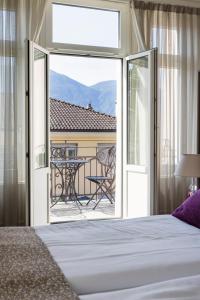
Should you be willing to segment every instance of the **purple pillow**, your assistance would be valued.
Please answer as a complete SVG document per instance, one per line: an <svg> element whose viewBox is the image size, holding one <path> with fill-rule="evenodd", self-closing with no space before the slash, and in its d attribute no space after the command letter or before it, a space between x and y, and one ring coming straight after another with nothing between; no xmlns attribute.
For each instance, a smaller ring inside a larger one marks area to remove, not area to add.
<svg viewBox="0 0 200 300"><path fill-rule="evenodd" d="M189 197L177 208L173 211L172 216L173 216L189 224L198 227L196 228L200 228L200 189L194 193L194 194Z"/></svg>

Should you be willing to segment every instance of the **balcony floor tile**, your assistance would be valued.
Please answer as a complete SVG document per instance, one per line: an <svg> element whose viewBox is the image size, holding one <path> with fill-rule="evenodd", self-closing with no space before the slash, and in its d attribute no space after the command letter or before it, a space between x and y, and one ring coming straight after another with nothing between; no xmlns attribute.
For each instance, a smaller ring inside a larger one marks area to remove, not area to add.
<svg viewBox="0 0 200 300"><path fill-rule="evenodd" d="M59 202L54 206L50 209L50 221L51 223L77 220L96 219L102 219L111 218L115 217L115 205L110 203L107 199L103 199L100 203L96 208L95 210L91 209L93 208L95 204L94 202L90 202L88 206L85 205L84 201L82 201L83 205L79 207L81 208L81 214L77 206L74 202L63 203L65 202Z"/></svg>

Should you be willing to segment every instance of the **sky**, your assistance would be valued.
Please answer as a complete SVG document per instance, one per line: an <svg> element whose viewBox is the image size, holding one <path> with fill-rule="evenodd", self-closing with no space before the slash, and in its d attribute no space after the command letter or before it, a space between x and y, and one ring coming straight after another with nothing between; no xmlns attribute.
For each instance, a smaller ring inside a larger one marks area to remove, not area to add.
<svg viewBox="0 0 200 300"><path fill-rule="evenodd" d="M74 6L54 4L53 7L53 42L61 43L78 44L95 46L108 47L118 48L119 32L119 12L105 10L86 8Z"/></svg>
<svg viewBox="0 0 200 300"><path fill-rule="evenodd" d="M50 69L58 73L64 74L73 79L85 85L90 86L102 81L113 80L117 80L120 78L121 68L121 59L106 59L98 58L84 57L70 56L54 54L50 56Z"/></svg>
<svg viewBox="0 0 200 300"><path fill-rule="evenodd" d="M119 16L118 12L95 9L76 7L75 6L61 5L53 4L53 41L58 43L60 42L76 44L81 44L97 46L118 47L118 38L119 34L118 30L119 26ZM50 69L59 73L63 74L88 86L90 86L102 81L113 80L119 79L121 68L121 61L114 59L108 59L58 55L51 55L50 60Z"/></svg>

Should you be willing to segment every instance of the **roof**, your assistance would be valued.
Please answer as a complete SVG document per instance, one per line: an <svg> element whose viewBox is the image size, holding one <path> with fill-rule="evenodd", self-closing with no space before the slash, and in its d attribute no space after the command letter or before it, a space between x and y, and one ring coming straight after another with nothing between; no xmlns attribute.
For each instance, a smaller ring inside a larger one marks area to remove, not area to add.
<svg viewBox="0 0 200 300"><path fill-rule="evenodd" d="M66 132L64 131L71 132L116 132L116 117L94 111L91 107L87 108L72 104L59 100L50 98L50 130L56 132L56 131L61 132L59 131Z"/></svg>

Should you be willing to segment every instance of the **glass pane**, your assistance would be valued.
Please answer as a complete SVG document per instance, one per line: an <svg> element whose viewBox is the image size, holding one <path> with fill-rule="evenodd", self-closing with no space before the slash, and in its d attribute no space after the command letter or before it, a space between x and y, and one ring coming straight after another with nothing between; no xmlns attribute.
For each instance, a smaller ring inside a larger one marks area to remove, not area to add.
<svg viewBox="0 0 200 300"><path fill-rule="evenodd" d="M53 42L62 43L84 45L105 47L118 48L119 46L119 12L113 11L104 10L72 6L67 5L53 4Z"/></svg>
<svg viewBox="0 0 200 300"><path fill-rule="evenodd" d="M3 9L5 10L0 10L0 22L1 26L0 35L0 40L13 41L16 39L16 12L13 10L9 10ZM7 25L8 23L8 27Z"/></svg>
<svg viewBox="0 0 200 300"><path fill-rule="evenodd" d="M47 108L46 106L47 102L46 95L46 54L42 52L37 49L34 49L34 57L33 80L33 122L34 126L33 127L33 134L34 164L34 168L39 168L47 166L47 156L46 149L47 151L46 129L47 131L46 124L46 112Z"/></svg>
<svg viewBox="0 0 200 300"><path fill-rule="evenodd" d="M148 89L149 81L148 56L128 61L128 148L127 146L128 151L127 155L128 159L128 164L138 165L145 166L147 162L147 143L148 139L147 126L147 120L148 116L147 113L148 107L148 103L149 87Z"/></svg>

